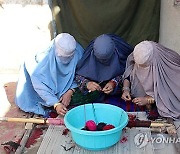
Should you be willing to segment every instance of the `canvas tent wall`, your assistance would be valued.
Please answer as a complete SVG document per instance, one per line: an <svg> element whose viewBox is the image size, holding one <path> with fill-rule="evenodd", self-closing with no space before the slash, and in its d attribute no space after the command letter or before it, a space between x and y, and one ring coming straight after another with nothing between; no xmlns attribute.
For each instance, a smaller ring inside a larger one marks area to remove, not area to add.
<svg viewBox="0 0 180 154"><path fill-rule="evenodd" d="M158 41L159 37L160 8L160 0L100 0L53 0L52 7L53 15L56 23L57 33L66 32L72 34L85 48L89 42L94 38L101 34L106 33L113 33L118 35L124 39L132 45L135 45L141 41L145 40L149 40Z"/></svg>

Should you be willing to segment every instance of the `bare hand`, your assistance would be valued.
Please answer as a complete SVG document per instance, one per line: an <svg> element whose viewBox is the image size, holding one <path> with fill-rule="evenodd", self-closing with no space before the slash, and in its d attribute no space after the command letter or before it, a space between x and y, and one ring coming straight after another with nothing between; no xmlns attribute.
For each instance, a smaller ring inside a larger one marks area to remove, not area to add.
<svg viewBox="0 0 180 154"><path fill-rule="evenodd" d="M121 98L126 101L130 101L131 99L130 92L128 90L124 90L124 91Z"/></svg>
<svg viewBox="0 0 180 154"><path fill-rule="evenodd" d="M65 105L66 108L70 103L73 92L72 90L69 90L65 93L64 93L60 99L60 102Z"/></svg>
<svg viewBox="0 0 180 154"><path fill-rule="evenodd" d="M63 116L65 115L68 110L67 109L64 104L60 103L58 103L60 104L55 107L57 108L55 108L57 113Z"/></svg>
<svg viewBox="0 0 180 154"><path fill-rule="evenodd" d="M112 82L108 82L104 87L102 90L103 92L107 94L111 93L114 89L114 84Z"/></svg>
<svg viewBox="0 0 180 154"><path fill-rule="evenodd" d="M146 98L147 97L137 97L133 99L132 102L140 106L143 106L148 104L148 102Z"/></svg>
<svg viewBox="0 0 180 154"><path fill-rule="evenodd" d="M95 90L101 91L102 89L99 84L98 84L95 82L91 81L87 83L87 89L90 91L97 91Z"/></svg>

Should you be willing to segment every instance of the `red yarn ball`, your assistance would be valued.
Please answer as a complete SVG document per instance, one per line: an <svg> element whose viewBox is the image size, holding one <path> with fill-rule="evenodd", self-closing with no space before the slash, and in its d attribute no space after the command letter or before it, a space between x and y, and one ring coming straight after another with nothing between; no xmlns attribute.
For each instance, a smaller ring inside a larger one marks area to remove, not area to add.
<svg viewBox="0 0 180 154"><path fill-rule="evenodd" d="M113 125L109 124L105 126L104 125L103 130L109 130L115 128Z"/></svg>
<svg viewBox="0 0 180 154"><path fill-rule="evenodd" d="M92 131L96 131L96 124L93 120L89 120L88 122L87 120L85 127L86 125L87 130Z"/></svg>

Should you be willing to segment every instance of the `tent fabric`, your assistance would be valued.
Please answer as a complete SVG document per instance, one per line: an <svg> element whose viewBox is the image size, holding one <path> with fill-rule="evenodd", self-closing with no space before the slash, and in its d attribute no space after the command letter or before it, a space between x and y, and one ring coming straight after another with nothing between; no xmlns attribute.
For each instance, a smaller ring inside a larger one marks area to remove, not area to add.
<svg viewBox="0 0 180 154"><path fill-rule="evenodd" d="M99 0L53 0L53 6L52 8L53 14L56 24L57 33L67 32L74 36L79 43L83 45L83 47L87 47L90 41L102 34L107 33L112 33L118 35L125 40L130 44L134 46L138 43L144 40L150 40L158 42L159 36L160 11L160 0Z"/></svg>

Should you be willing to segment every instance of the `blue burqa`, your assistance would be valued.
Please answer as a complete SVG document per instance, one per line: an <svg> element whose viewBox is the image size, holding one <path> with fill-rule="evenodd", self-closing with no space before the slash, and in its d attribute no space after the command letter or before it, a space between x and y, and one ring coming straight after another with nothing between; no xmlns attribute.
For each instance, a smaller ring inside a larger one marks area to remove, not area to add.
<svg viewBox="0 0 180 154"><path fill-rule="evenodd" d="M55 55L55 50L54 39L49 48L44 52L38 54L29 60L24 63L20 70L20 74L17 86L15 102L20 108L26 112L30 112L42 115L47 115L48 107L52 106L59 101L60 98L68 89L78 87L74 81L75 70L77 62L81 59L84 51L80 44L77 42L74 56L70 63L66 64L61 63L60 59Z"/></svg>
<svg viewBox="0 0 180 154"><path fill-rule="evenodd" d="M101 49L103 50L112 48L112 50L114 50L112 57L109 61L108 63L104 64L98 61L95 55L94 54L94 50L96 50L94 47L94 45L95 39L91 41L91 42L87 48L86 47L85 52L83 55L82 59L78 62L77 67L76 73L79 75L83 76L91 80L99 82L106 81L110 80L115 77L123 74L125 70L126 62L128 55L133 51L133 47L132 47L122 39L116 35L112 34L103 34L109 36L112 40L114 45L113 46L113 47L114 48L108 46L112 46L112 44L105 42L103 43L102 41L100 45L98 45L97 44L99 52Z"/></svg>

